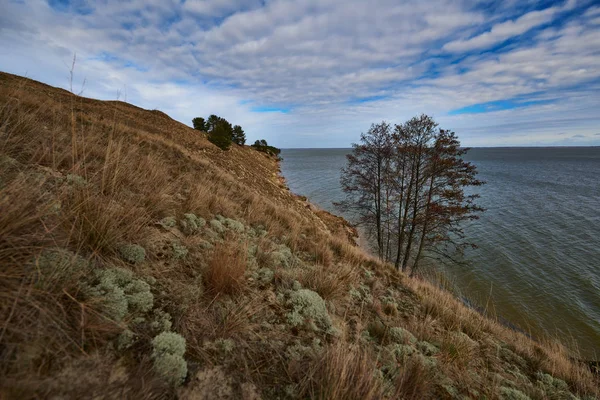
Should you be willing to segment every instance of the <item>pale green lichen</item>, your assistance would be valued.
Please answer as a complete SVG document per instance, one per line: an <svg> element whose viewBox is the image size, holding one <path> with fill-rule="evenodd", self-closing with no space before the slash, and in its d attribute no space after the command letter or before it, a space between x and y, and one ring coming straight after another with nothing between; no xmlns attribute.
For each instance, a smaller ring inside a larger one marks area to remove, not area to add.
<svg viewBox="0 0 600 400"><path fill-rule="evenodd" d="M201 241L197 244L200 249L209 250L214 248L214 245L209 242L205 240L199 240Z"/></svg>
<svg viewBox="0 0 600 400"><path fill-rule="evenodd" d="M319 328L327 331L331 329L332 323L324 300L314 291L307 289L301 289L291 293L289 298L287 304L292 310L287 316L288 323L293 326L299 326L309 319L316 323Z"/></svg>
<svg viewBox="0 0 600 400"><path fill-rule="evenodd" d="M192 235L200 231L202 227L206 226L206 222L203 218L199 217L192 213L185 213L183 219L179 221L181 230L184 234L188 235Z"/></svg>
<svg viewBox="0 0 600 400"><path fill-rule="evenodd" d="M85 259L69 251L62 249L49 249L43 251L34 262L32 266L36 272L35 279L35 287L44 290L49 290L56 285L61 285L66 280L78 275L87 273L90 266L89 262Z"/></svg>
<svg viewBox="0 0 600 400"><path fill-rule="evenodd" d="M575 397L570 393L568 384L564 381L549 374L540 371L536 373L536 377L538 381L538 385L545 391L548 397L553 398L575 399Z"/></svg>
<svg viewBox="0 0 600 400"><path fill-rule="evenodd" d="M131 330L127 329L121 333L117 339L117 348L120 352L121 351L125 350L132 346L135 341L135 334Z"/></svg>
<svg viewBox="0 0 600 400"><path fill-rule="evenodd" d="M412 333L403 328L399 327L393 327L389 329L388 335L389 339L393 342L402 344L411 343L413 344L417 342L417 340Z"/></svg>
<svg viewBox="0 0 600 400"><path fill-rule="evenodd" d="M153 321L149 324L154 330L159 331L169 331L172 326L171 318L172 319L170 314L160 309L156 309L153 313Z"/></svg>
<svg viewBox="0 0 600 400"><path fill-rule="evenodd" d="M145 259L146 253L144 248L136 244L124 244L118 247L118 252L122 259L130 263L135 264L142 263Z"/></svg>
<svg viewBox="0 0 600 400"><path fill-rule="evenodd" d="M226 229L220 221L216 219L214 219L210 221L210 228L215 232L221 234L225 232L227 230Z"/></svg>
<svg viewBox="0 0 600 400"><path fill-rule="evenodd" d="M294 265L295 261L295 258L290 249L285 245L279 245L276 249L270 253L271 262L274 267L280 266L284 268L288 268Z"/></svg>
<svg viewBox="0 0 600 400"><path fill-rule="evenodd" d="M401 361L406 357L408 357L412 355L416 352L415 348L409 345L399 344L391 344L386 346L386 350L392 355L394 359Z"/></svg>
<svg viewBox="0 0 600 400"><path fill-rule="evenodd" d="M367 285L361 284L358 288L354 288L350 289L349 293L351 297L357 300L363 301L370 304L373 300L373 298L371 294L370 289Z"/></svg>
<svg viewBox="0 0 600 400"><path fill-rule="evenodd" d="M271 283L273 281L274 277L274 273L271 269L267 268L262 268L255 272L254 277L259 284L263 285L267 285Z"/></svg>
<svg viewBox="0 0 600 400"><path fill-rule="evenodd" d="M231 353L235 348L235 344L233 340L229 339L217 339L214 343L215 347L221 352L227 354Z"/></svg>
<svg viewBox="0 0 600 400"><path fill-rule="evenodd" d="M178 385L182 383L187 374L187 364L183 356L185 354L186 346L185 339L179 334L171 332L162 332L152 340L153 350L152 357L154 361L154 367L155 371L171 384Z"/></svg>
<svg viewBox="0 0 600 400"><path fill-rule="evenodd" d="M312 358L317 354L319 350L319 345L315 346L313 343L313 346L305 346L300 343L296 343L286 348L285 353L288 359L293 360L301 360L305 358Z"/></svg>
<svg viewBox="0 0 600 400"><path fill-rule="evenodd" d="M170 216L162 219L157 223L163 227L163 228L167 229L175 227L177 223L177 221L175 217Z"/></svg>
<svg viewBox="0 0 600 400"><path fill-rule="evenodd" d="M530 397L525 394L522 392L516 389L504 386L500 388L500 398L503 400L530 400Z"/></svg>
<svg viewBox="0 0 600 400"><path fill-rule="evenodd" d="M225 218L222 222L224 226L225 226L231 230L236 232L238 233L242 233L246 230L244 224L236 220L228 218Z"/></svg>
<svg viewBox="0 0 600 400"><path fill-rule="evenodd" d="M181 259L188 255L188 249L184 246L177 242L172 242L172 254L173 258L177 259Z"/></svg>
<svg viewBox="0 0 600 400"><path fill-rule="evenodd" d="M66 179L67 183L70 184L81 187L87 185L87 180L83 177L79 175L75 174L67 174Z"/></svg>
<svg viewBox="0 0 600 400"><path fill-rule="evenodd" d="M87 286L84 290L88 297L95 298L99 300L103 310L107 316L117 321L121 321L127 314L139 314L144 313L152 309L153 305L153 296L150 290L150 285L143 280L134 278L131 271L121 268L110 268L112 269L97 270L94 284Z"/></svg>
<svg viewBox="0 0 600 400"><path fill-rule="evenodd" d="M421 353L425 355L426 356L433 356L438 353L439 353L439 348L434 345L426 341L421 341L417 343L417 347Z"/></svg>

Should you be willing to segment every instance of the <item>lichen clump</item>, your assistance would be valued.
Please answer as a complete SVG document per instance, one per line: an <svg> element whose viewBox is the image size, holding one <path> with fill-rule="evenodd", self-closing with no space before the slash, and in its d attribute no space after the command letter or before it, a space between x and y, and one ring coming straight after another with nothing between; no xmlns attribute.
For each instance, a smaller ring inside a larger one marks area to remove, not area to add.
<svg viewBox="0 0 600 400"><path fill-rule="evenodd" d="M292 266L295 260L294 256L291 251L287 246L283 245L279 245L277 249L271 252L270 257L271 255L271 261L274 267L280 266L284 268L287 268Z"/></svg>
<svg viewBox="0 0 600 400"><path fill-rule="evenodd" d="M171 384L176 385L181 385L187 374L187 363L183 357L186 350L186 346L185 339L179 334L172 332L162 332L152 340L153 350L152 357L154 361L154 367L155 371Z"/></svg>
<svg viewBox="0 0 600 400"><path fill-rule="evenodd" d="M177 223L175 217L166 217L162 219L157 223L160 225L164 228L166 229L175 227Z"/></svg>
<svg viewBox="0 0 600 400"><path fill-rule="evenodd" d="M222 222L227 228L238 233L243 233L245 229L245 225L240 222L236 220L228 218L227 218L222 221Z"/></svg>
<svg viewBox="0 0 600 400"><path fill-rule="evenodd" d="M127 314L140 314L152 310L154 299L150 289L150 285L141 279L134 278L131 271L121 268L112 268L110 269L100 270L96 272L95 283L85 289L86 295L91 298L95 298L100 300L103 311L107 316L116 321L121 321Z"/></svg>
<svg viewBox="0 0 600 400"><path fill-rule="evenodd" d="M288 323L293 326L298 326L304 324L308 318L309 319L317 324L317 326L324 330L328 331L332 328L332 323L324 300L320 297L318 293L308 289L301 289L292 292L286 304L293 309L291 312L287 314Z"/></svg>
<svg viewBox="0 0 600 400"><path fill-rule="evenodd" d="M136 244L123 244L118 249L119 254L123 260L133 264L137 264L143 262L145 259L146 253L144 248Z"/></svg>
<svg viewBox="0 0 600 400"><path fill-rule="evenodd" d="M518 390L513 388L503 386L503 387L500 388L500 395L501 399L506 400L530 400L530 397Z"/></svg>
<svg viewBox="0 0 600 400"><path fill-rule="evenodd" d="M217 220L215 219L210 221L210 227L214 232L219 233L223 233L227 230L219 220Z"/></svg>
<svg viewBox="0 0 600 400"><path fill-rule="evenodd" d="M393 342L402 344L411 343L416 343L417 339L410 332L403 328L399 327L393 327L389 329L389 339Z"/></svg>
<svg viewBox="0 0 600 400"><path fill-rule="evenodd" d="M172 252L173 258L177 259L181 259L188 255L188 249L184 246L179 243L173 241L172 246Z"/></svg>
<svg viewBox="0 0 600 400"><path fill-rule="evenodd" d="M206 222L203 218L199 217L192 213L186 213L183 218L180 222L181 231L187 235L191 235L199 232L201 228L205 226Z"/></svg>

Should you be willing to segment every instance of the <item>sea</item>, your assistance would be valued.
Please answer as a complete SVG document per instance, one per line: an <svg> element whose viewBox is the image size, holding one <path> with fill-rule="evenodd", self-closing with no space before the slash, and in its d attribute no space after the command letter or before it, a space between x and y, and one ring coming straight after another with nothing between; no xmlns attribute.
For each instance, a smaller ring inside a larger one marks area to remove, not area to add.
<svg viewBox="0 0 600 400"><path fill-rule="evenodd" d="M478 177L487 183L475 189L480 195L479 204L486 209L479 219L463 226L467 239L478 247L467 252L459 264L441 264L434 266L462 299L534 337L556 337L587 359L600 360L600 147L514 147L510 148L472 148L464 158L477 166ZM352 219L336 209L333 203L344 198L339 182L341 170L351 149L283 149L281 171L293 193L306 196L310 202L325 210Z"/></svg>

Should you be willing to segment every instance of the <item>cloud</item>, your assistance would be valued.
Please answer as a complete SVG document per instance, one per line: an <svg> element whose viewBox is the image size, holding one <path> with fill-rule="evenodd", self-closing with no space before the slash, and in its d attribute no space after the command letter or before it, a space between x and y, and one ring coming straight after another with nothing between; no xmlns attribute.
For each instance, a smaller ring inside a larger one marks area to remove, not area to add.
<svg viewBox="0 0 600 400"><path fill-rule="evenodd" d="M64 87L68 85L68 70L73 53L77 52L76 84L86 78L85 95L109 99L126 92L129 101L146 108L159 108L188 125L193 117L216 113L243 127L251 140L262 138L282 147L347 146L373 122L384 119L399 123L421 112L432 114L444 126L455 129L466 145L543 143L558 139L559 133L594 134L600 121L596 111L600 105L600 25L600 9L589 2L567 3L539 10L529 3L512 2L472 4L447 0L397 2L393 0L264 1L254 0L133 0L126 2L107 0L100 6L90 0L50 3L39 0L5 2L0 18L0 69Z"/></svg>
<svg viewBox="0 0 600 400"><path fill-rule="evenodd" d="M457 40L447 43L443 46L444 50L455 52L465 52L473 50L486 48L516 36L524 34L533 28L551 21L556 13L561 9L557 7L552 7L539 11L533 11L521 16L515 20L511 20L494 25L491 30L465 40Z"/></svg>

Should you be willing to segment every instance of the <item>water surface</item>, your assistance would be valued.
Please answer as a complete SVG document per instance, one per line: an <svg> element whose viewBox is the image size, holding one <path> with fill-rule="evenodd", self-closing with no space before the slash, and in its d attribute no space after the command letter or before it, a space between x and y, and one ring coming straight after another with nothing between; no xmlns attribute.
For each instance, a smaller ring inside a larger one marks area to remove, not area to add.
<svg viewBox="0 0 600 400"><path fill-rule="evenodd" d="M480 219L465 226L465 233L479 248L466 253L467 264L448 266L443 269L463 295L481 306L491 304L497 314L534 335L544 333L577 343L586 358L600 357L600 147L581 148L477 148L470 151L466 158L478 166L479 177L488 183L477 189L481 195L480 204L487 209ZM340 170L345 164L349 149L287 149L282 151L282 171L292 192L307 196L310 201L328 211L339 214L332 203L344 198L339 184Z"/></svg>

